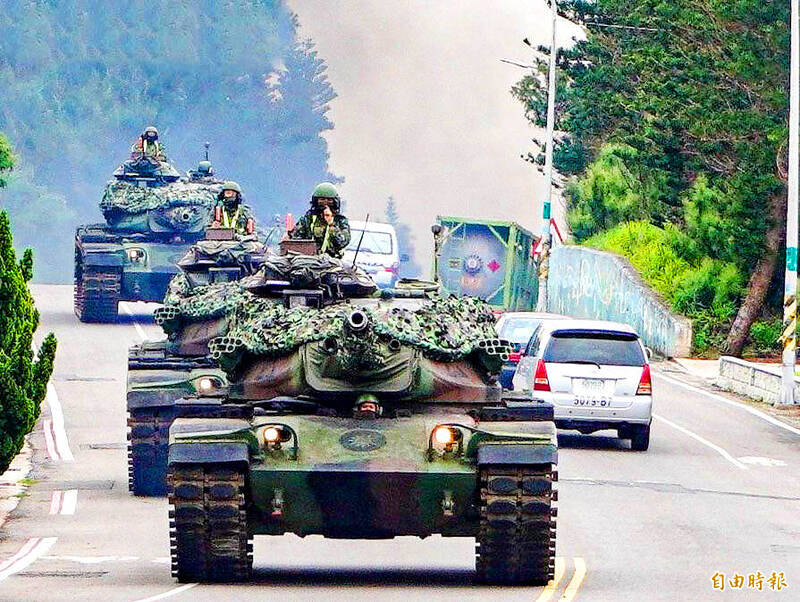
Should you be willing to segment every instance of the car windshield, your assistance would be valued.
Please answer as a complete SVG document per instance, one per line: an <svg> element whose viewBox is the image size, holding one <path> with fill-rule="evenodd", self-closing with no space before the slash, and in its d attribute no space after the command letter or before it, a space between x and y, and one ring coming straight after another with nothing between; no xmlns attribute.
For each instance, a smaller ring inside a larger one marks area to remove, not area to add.
<svg viewBox="0 0 800 602"><path fill-rule="evenodd" d="M545 362L558 363L589 363L602 365L625 366L643 366L645 362L644 355L637 336L632 334L597 331L556 331L553 335L545 351L543 358Z"/></svg>
<svg viewBox="0 0 800 602"><path fill-rule="evenodd" d="M360 252L389 255L393 252L392 236L387 232L366 231L355 229L351 229L351 239L349 244L347 250L355 252L358 246L361 240ZM363 232L363 241L361 241L362 234Z"/></svg>
<svg viewBox="0 0 800 602"><path fill-rule="evenodd" d="M501 325L498 331L499 338L506 340L512 343L517 347L527 344L533 332L541 321L539 318L508 317Z"/></svg>

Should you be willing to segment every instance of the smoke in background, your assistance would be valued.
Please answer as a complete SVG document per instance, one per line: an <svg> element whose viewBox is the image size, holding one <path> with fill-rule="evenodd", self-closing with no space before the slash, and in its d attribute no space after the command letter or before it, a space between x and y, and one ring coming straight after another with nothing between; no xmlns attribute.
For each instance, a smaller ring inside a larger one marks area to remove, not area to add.
<svg viewBox="0 0 800 602"><path fill-rule="evenodd" d="M432 244L429 228L437 214L514 220L538 232L545 179L520 157L532 149L531 138L539 133L526 122L523 108L509 92L525 71L499 61L504 58L530 64L533 52L521 42L527 36L534 45L550 45L550 14L543 1L517 0L408 0L404 1L358 0L325 3L314 0L289 0L289 6L299 16L301 36L310 36L329 67L328 75L339 97L332 102L330 115L336 127L325 134L329 144L331 170L346 177L342 189L351 219L361 219L363 214L382 215L388 195L395 197L399 218L412 226L418 262L429 269ZM560 45L580 32L571 24L560 19ZM561 207L555 203L555 217L563 224Z"/></svg>

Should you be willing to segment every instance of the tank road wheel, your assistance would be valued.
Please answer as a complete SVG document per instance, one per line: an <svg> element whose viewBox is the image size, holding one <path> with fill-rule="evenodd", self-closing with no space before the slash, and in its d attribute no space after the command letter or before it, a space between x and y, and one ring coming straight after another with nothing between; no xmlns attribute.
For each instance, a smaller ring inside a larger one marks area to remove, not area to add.
<svg viewBox="0 0 800 602"><path fill-rule="evenodd" d="M113 322L117 321L118 304L121 291L121 271L112 267L105 267L85 266L80 259L76 256L74 309L79 320L83 322Z"/></svg>
<svg viewBox="0 0 800 602"><path fill-rule="evenodd" d="M480 504L481 518L476 549L476 566L478 579L482 582L492 584L546 584L554 575L556 534L555 507L553 503L557 498L555 487L557 475L552 464L524 466L480 466Z"/></svg>
<svg viewBox="0 0 800 602"><path fill-rule="evenodd" d="M180 582L241 582L249 579L252 571L252 541L248 535L245 487L245 471L241 468L224 464L180 464L171 466L169 470L170 502L170 527L172 574Z"/></svg>
<svg viewBox="0 0 800 602"><path fill-rule="evenodd" d="M174 417L173 411L161 408L130 410L127 423L130 428L128 435L128 488L135 496L164 496L167 492L166 476L169 435L169 429Z"/></svg>

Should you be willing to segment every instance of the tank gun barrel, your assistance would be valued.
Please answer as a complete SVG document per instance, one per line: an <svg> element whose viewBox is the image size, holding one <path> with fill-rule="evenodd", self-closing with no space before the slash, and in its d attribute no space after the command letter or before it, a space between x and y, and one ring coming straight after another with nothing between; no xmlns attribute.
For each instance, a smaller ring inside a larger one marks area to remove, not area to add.
<svg viewBox="0 0 800 602"><path fill-rule="evenodd" d="M369 325L369 317L367 313L359 309L356 309L349 313L346 318L346 327L352 332L359 333L365 331Z"/></svg>

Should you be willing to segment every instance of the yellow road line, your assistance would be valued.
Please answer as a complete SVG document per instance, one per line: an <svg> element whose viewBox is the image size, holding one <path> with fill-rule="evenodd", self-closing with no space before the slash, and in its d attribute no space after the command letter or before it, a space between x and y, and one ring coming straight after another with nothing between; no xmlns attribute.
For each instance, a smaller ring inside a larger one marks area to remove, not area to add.
<svg viewBox="0 0 800 602"><path fill-rule="evenodd" d="M554 579L550 581L546 587L544 588L535 602L548 602L554 594L565 572L565 565L564 558L558 556L555 561L555 570Z"/></svg>
<svg viewBox="0 0 800 602"><path fill-rule="evenodd" d="M575 571L566 589L560 599L561 602L568 602L574 599L581 585L586 574L586 564L583 558L574 557Z"/></svg>

